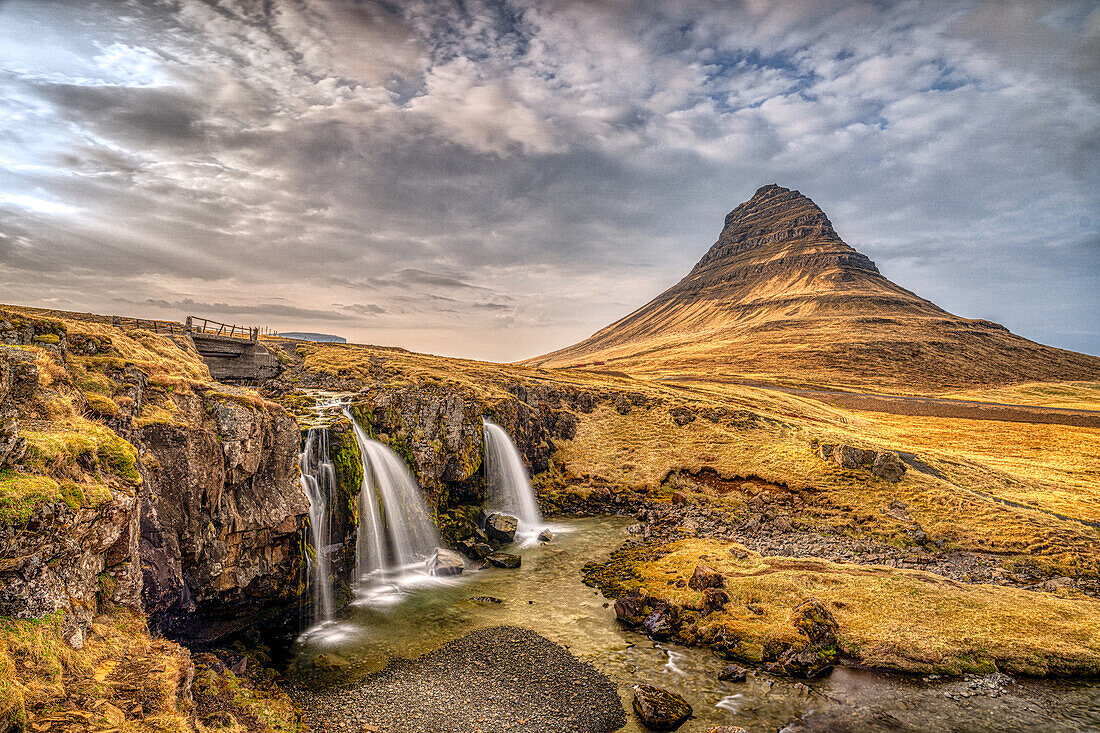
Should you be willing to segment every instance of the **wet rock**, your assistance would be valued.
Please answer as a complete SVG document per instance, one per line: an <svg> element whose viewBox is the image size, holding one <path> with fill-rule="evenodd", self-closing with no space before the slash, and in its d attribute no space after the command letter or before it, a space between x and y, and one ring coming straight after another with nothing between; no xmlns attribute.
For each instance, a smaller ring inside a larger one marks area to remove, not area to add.
<svg viewBox="0 0 1100 733"><path fill-rule="evenodd" d="M633 589L615 601L614 608L618 620L626 625L631 627L640 625L646 618L653 601L643 589Z"/></svg>
<svg viewBox="0 0 1100 733"><path fill-rule="evenodd" d="M881 451L875 454L872 465L872 472L876 475L890 482L899 482L902 478L906 471L906 467L897 454L891 451Z"/></svg>
<svg viewBox="0 0 1100 733"><path fill-rule="evenodd" d="M810 646L799 648L791 646L784 651L776 662L766 665L765 670L771 674L809 678L821 675L832 667L832 659L821 651Z"/></svg>
<svg viewBox="0 0 1100 733"><path fill-rule="evenodd" d="M725 578L719 573L708 565L697 565L691 578L688 583L689 587L696 590L703 590L707 588L720 588L725 586Z"/></svg>
<svg viewBox="0 0 1100 733"><path fill-rule="evenodd" d="M716 727L712 727L708 733L749 733L745 728L738 726L720 726Z"/></svg>
<svg viewBox="0 0 1100 733"><path fill-rule="evenodd" d="M552 531L548 529L544 529L538 534L537 539L538 541L544 543L548 543L552 541L554 537L554 535Z"/></svg>
<svg viewBox="0 0 1100 733"><path fill-rule="evenodd" d="M521 558L517 555L498 551L492 553L486 557L487 562L496 568L513 569L520 567L521 563Z"/></svg>
<svg viewBox="0 0 1100 733"><path fill-rule="evenodd" d="M649 685L638 685L634 687L633 709L646 727L656 731L674 731L690 718L693 712L691 705L680 695Z"/></svg>
<svg viewBox="0 0 1100 733"><path fill-rule="evenodd" d="M455 552L441 548L437 548L435 555L429 560L428 565L430 574L434 576L452 576L462 574L464 567L464 563L461 556Z"/></svg>
<svg viewBox="0 0 1100 733"><path fill-rule="evenodd" d="M490 596L476 596L471 598L468 600L475 602L483 604L502 604L502 599Z"/></svg>
<svg viewBox="0 0 1100 733"><path fill-rule="evenodd" d="M661 602L655 608L645 619L642 624L648 636L655 640L667 640L673 636L680 624L680 608L675 605Z"/></svg>
<svg viewBox="0 0 1100 733"><path fill-rule="evenodd" d="M485 530L490 540L505 544L513 542L518 525L518 521L516 517L501 513L495 513L489 515L486 520Z"/></svg>
<svg viewBox="0 0 1100 733"><path fill-rule="evenodd" d="M733 682L743 682L747 678L748 669L736 664L729 664L720 671L717 678L722 681Z"/></svg>

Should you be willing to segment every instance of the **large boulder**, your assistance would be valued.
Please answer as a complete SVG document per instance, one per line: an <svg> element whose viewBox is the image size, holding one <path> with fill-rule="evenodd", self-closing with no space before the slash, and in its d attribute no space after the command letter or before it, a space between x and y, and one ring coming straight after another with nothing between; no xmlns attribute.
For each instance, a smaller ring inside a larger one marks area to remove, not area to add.
<svg viewBox="0 0 1100 733"><path fill-rule="evenodd" d="M875 452L846 445L838 445L833 449L832 456L833 460L842 468L858 468L874 460Z"/></svg>
<svg viewBox="0 0 1100 733"><path fill-rule="evenodd" d="M875 456L872 466L872 472L876 475L890 482L899 482L906 471L906 467L897 454L891 451L880 451Z"/></svg>
<svg viewBox="0 0 1100 733"><path fill-rule="evenodd" d="M634 687L633 709L646 727L656 731L669 731L676 730L692 716L693 709L682 696L650 685L638 685Z"/></svg>
<svg viewBox="0 0 1100 733"><path fill-rule="evenodd" d="M653 611L645 617L643 625L648 636L655 640L667 640L674 636L676 631L680 624L680 609L676 605L662 602L657 604Z"/></svg>
<svg viewBox="0 0 1100 733"><path fill-rule="evenodd" d="M701 564L697 565L691 578L688 582L689 587L696 590L703 590L709 588L720 588L725 586L725 578L715 570L709 566Z"/></svg>
<svg viewBox="0 0 1100 733"><path fill-rule="evenodd" d="M486 520L485 527L486 533L490 539L496 542L504 544L510 543L514 541L516 531L518 527L518 521L516 517L501 513L495 513L489 515Z"/></svg>
<svg viewBox="0 0 1100 733"><path fill-rule="evenodd" d="M462 574L464 567L464 563L461 556L457 553L443 548L437 548L435 555L428 562L428 568L431 575L436 576L452 576Z"/></svg>
<svg viewBox="0 0 1100 733"><path fill-rule="evenodd" d="M643 589L633 589L616 600L614 607L618 620L627 626L634 627L640 625L646 618L652 605L652 600Z"/></svg>

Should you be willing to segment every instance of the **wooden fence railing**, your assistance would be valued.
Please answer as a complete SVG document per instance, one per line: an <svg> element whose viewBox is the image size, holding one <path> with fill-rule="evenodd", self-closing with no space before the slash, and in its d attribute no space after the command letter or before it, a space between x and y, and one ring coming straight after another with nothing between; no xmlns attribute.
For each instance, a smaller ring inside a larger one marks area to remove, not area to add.
<svg viewBox="0 0 1100 733"><path fill-rule="evenodd" d="M155 333L167 335L182 335L186 332L184 328L179 322L151 320L117 316L112 316L110 320L112 325L123 330L130 330L143 329L151 331Z"/></svg>
<svg viewBox="0 0 1100 733"><path fill-rule="evenodd" d="M260 328L256 327L246 327L223 323L200 317L188 316L186 320L186 331L191 334L195 333L246 339L257 342Z"/></svg>

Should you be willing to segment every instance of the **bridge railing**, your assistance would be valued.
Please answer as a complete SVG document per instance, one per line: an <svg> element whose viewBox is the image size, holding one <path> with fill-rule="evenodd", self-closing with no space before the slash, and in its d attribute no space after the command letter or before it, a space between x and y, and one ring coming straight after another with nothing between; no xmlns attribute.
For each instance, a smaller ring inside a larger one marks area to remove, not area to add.
<svg viewBox="0 0 1100 733"><path fill-rule="evenodd" d="M177 322L145 319L117 316L111 316L110 321L112 326L128 331L142 329L165 335L183 335L185 331L184 327Z"/></svg>
<svg viewBox="0 0 1100 733"><path fill-rule="evenodd" d="M251 341L258 341L259 327L246 327L223 323L200 317L188 316L186 320L186 331L192 334L196 333L202 334L247 339Z"/></svg>

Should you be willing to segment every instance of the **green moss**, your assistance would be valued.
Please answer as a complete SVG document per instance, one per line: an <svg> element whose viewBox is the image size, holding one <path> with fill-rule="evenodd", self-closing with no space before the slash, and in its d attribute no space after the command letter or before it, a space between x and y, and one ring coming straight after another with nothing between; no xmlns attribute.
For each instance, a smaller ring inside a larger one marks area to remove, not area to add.
<svg viewBox="0 0 1100 733"><path fill-rule="evenodd" d="M90 412L97 416L110 418L118 415L119 411L118 405L111 398L94 393L88 393L86 396Z"/></svg>
<svg viewBox="0 0 1100 733"><path fill-rule="evenodd" d="M61 486L54 480L46 476L34 475L5 469L0 471L0 520L8 523L26 520L41 505L62 500Z"/></svg>
<svg viewBox="0 0 1100 733"><path fill-rule="evenodd" d="M134 486L140 485L141 478L137 468L137 453L134 447L105 426L85 420L72 424L71 429L51 432L26 431L25 436L29 442L25 461L27 466L40 472L60 477L91 471L98 471L116 476L124 482Z"/></svg>
<svg viewBox="0 0 1100 733"><path fill-rule="evenodd" d="M330 459L333 464L336 477L338 495L345 501L350 516L357 517L358 497L361 490L363 479L362 457L352 431L348 430L341 433L330 433Z"/></svg>

